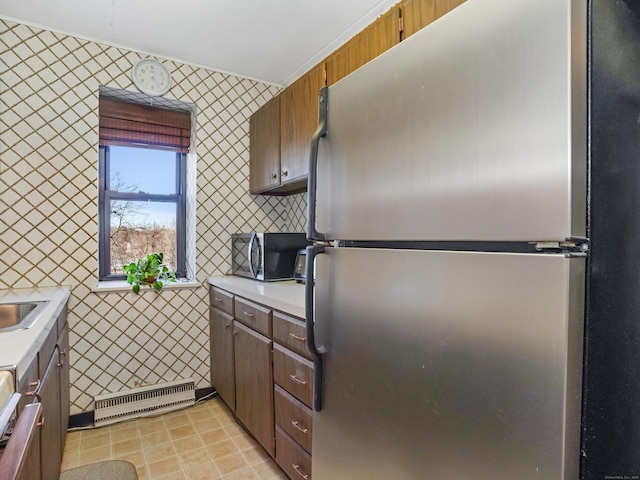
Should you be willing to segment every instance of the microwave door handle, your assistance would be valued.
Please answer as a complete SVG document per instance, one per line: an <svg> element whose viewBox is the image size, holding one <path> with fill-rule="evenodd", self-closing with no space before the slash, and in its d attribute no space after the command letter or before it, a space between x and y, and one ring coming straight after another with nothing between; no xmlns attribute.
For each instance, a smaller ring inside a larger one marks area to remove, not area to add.
<svg viewBox="0 0 640 480"><path fill-rule="evenodd" d="M251 278L256 278L256 274L254 268L252 254L253 250L253 246L256 238L257 233L252 233L251 236L248 247L248 263L249 269L251 276Z"/></svg>
<svg viewBox="0 0 640 480"><path fill-rule="evenodd" d="M314 367L313 402L313 409L318 412L322 410L323 363L322 354L315 343L314 318L314 264L315 256L325 251L325 246L321 245L315 245L306 247L306 255L305 274L306 278L305 291L305 309L306 331L307 342L308 348L313 357Z"/></svg>
<svg viewBox="0 0 640 480"><path fill-rule="evenodd" d="M309 162L308 184L307 188L308 192L307 221L307 238L310 242L317 241L326 241L326 235L316 230L316 210L317 188L317 174L318 150L320 138L325 136L327 132L327 117L328 87L325 86L320 89L318 94L319 124L312 137L311 144Z"/></svg>

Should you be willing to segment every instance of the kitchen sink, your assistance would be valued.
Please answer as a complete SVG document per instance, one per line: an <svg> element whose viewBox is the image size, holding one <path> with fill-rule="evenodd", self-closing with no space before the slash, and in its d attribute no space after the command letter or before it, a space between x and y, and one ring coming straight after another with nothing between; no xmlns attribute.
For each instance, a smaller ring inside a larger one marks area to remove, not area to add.
<svg viewBox="0 0 640 480"><path fill-rule="evenodd" d="M32 301L33 302L0 303L0 332L28 329L34 324L38 317L38 313L43 309L48 301Z"/></svg>

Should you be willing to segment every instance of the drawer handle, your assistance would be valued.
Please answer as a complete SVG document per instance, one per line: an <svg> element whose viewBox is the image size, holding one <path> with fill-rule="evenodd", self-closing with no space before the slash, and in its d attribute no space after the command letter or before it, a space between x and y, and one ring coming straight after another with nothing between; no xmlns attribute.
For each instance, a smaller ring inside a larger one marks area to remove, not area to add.
<svg viewBox="0 0 640 480"><path fill-rule="evenodd" d="M291 374L289 375L292 381L301 385L306 385L307 382L298 378L296 375Z"/></svg>
<svg viewBox="0 0 640 480"><path fill-rule="evenodd" d="M34 387L35 387L32 391L28 391L24 394L27 396L33 396L38 392L40 385L40 380L38 379L37 381L33 382L30 383L29 386Z"/></svg>
<svg viewBox="0 0 640 480"><path fill-rule="evenodd" d="M298 421L296 421L292 420L291 423L293 426L295 428L305 435L308 433L308 429L301 427Z"/></svg>
<svg viewBox="0 0 640 480"><path fill-rule="evenodd" d="M225 328L228 329L230 328L231 324L231 322L229 322L225 324Z"/></svg>
<svg viewBox="0 0 640 480"><path fill-rule="evenodd" d="M254 317L254 314L249 312L243 311L243 314L246 316L251 318Z"/></svg>
<svg viewBox="0 0 640 480"><path fill-rule="evenodd" d="M222 303L223 301L222 299L218 297L214 297L214 300L219 303Z"/></svg>
<svg viewBox="0 0 640 480"><path fill-rule="evenodd" d="M292 464L293 469L294 469L299 476L305 480L309 480L309 476L301 471L299 465L295 464Z"/></svg>
<svg viewBox="0 0 640 480"><path fill-rule="evenodd" d="M299 336L291 332L290 331L289 336L296 340L300 341L301 342L306 342L306 338L304 337Z"/></svg>

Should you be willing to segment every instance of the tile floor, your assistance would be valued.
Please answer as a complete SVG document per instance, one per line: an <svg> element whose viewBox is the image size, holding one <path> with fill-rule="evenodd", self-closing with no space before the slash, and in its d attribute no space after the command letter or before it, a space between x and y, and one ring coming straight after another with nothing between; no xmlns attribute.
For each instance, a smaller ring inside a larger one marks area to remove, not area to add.
<svg viewBox="0 0 640 480"><path fill-rule="evenodd" d="M218 397L184 409L153 417L140 418L94 429L72 431L67 434L62 470L106 459L116 459L127 460L135 465L140 480L282 480L288 479L260 446L235 421L229 410Z"/></svg>

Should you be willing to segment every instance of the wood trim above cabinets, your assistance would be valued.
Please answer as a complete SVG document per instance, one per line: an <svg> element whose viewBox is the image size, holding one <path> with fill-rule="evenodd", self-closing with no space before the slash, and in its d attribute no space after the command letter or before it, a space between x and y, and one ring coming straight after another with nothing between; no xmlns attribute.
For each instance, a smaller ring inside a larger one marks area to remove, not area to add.
<svg viewBox="0 0 640 480"><path fill-rule="evenodd" d="M403 28L401 39L404 40L410 36L466 1L464 0L403 0L400 4Z"/></svg>
<svg viewBox="0 0 640 480"><path fill-rule="evenodd" d="M330 86L394 46L400 42L400 6L395 6L372 23L327 58L327 84Z"/></svg>

